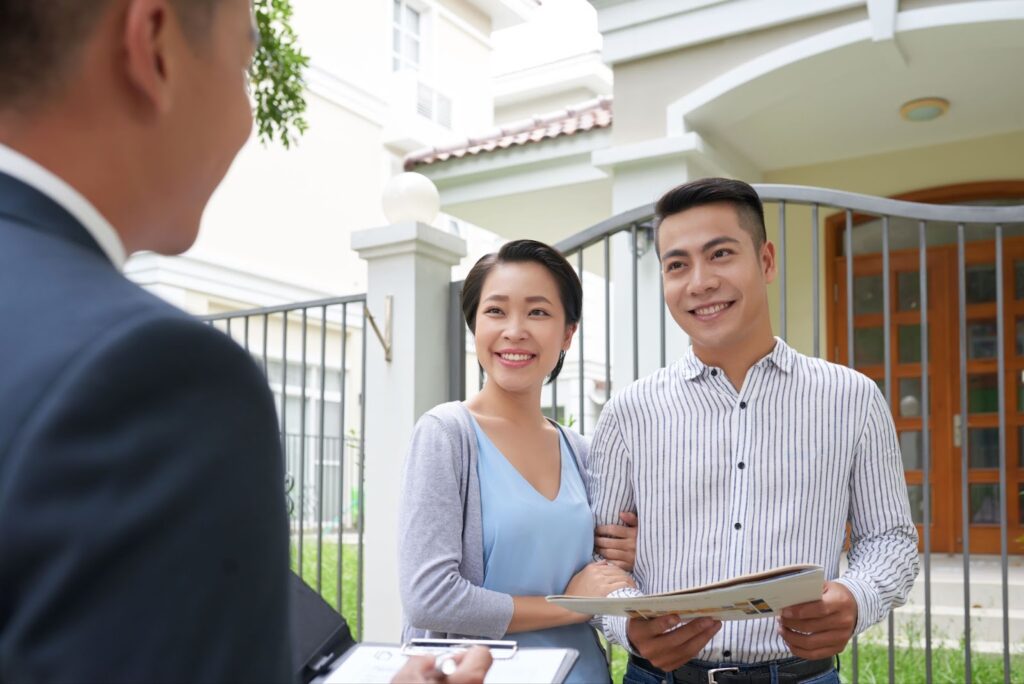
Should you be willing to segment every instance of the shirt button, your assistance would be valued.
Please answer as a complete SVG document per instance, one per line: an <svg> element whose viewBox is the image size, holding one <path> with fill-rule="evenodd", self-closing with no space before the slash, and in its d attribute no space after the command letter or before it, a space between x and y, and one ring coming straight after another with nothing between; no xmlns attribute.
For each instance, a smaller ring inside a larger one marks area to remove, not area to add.
<svg viewBox="0 0 1024 684"><path fill-rule="evenodd" d="M710 372L711 376L715 377L718 373L717 369L712 369Z"/></svg>
<svg viewBox="0 0 1024 684"><path fill-rule="evenodd" d="M743 469L745 468L745 463L743 462L739 462L738 464L738 468L742 470Z"/></svg>
<svg viewBox="0 0 1024 684"><path fill-rule="evenodd" d="M726 658L730 658L732 654L731 655L731 650L724 650L723 653L723 657Z"/></svg>
<svg viewBox="0 0 1024 684"><path fill-rule="evenodd" d="M747 407L747 403L745 401L741 401L739 405L739 406L741 409L745 409Z"/></svg>
<svg viewBox="0 0 1024 684"><path fill-rule="evenodd" d="M740 530L742 526L741 523L738 522L734 524L734 527L736 530Z"/></svg>

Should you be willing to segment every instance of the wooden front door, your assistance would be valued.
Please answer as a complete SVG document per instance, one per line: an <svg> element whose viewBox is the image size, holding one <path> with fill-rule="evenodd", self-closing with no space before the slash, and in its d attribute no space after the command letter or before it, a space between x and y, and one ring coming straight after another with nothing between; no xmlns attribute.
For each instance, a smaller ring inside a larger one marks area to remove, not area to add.
<svg viewBox="0 0 1024 684"><path fill-rule="evenodd" d="M928 373L932 550L939 552L963 551L962 444L965 439L968 447L967 483L970 548L971 553L1000 553L998 389L995 247L992 241L969 242L965 249L966 289L967 414L961 411L958 287L959 271L956 245L929 248L927 252L928 288ZM891 405L903 459L912 514L923 542L924 455L921 308L918 250L893 251L889 262L890 350L892 369ZM1024 237L1004 240L1004 327L1007 428L1006 432L1008 549L1014 553L1024 552L1024 546L1015 540L1023 535L1021 497L1024 486L1024 464L1021 459L1024 414ZM885 392L883 288L882 255L872 254L854 257L854 363L848 359L846 258L835 258L831 328L831 358L867 374Z"/></svg>

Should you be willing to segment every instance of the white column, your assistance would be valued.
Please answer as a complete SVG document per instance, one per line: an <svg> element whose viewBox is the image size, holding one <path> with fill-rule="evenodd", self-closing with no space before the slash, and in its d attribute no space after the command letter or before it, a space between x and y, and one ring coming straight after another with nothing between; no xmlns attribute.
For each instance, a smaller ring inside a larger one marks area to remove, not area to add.
<svg viewBox="0 0 1024 684"><path fill-rule="evenodd" d="M467 253L464 240L423 223L407 222L352 233L351 246L368 265L367 305L384 333L385 299L392 295L392 362L386 362L384 348L368 324L365 334L367 343L364 510L365 514L364 616L363 639L369 641L397 642L400 638L401 606L398 594L397 553L397 513L404 459L415 421L428 409L447 400L447 312L451 268Z"/></svg>
<svg viewBox="0 0 1024 684"><path fill-rule="evenodd" d="M613 300L613 320L617 323L612 327L613 367L612 389L615 393L633 381L633 305L631 236L627 231L612 237L612 271L615 284ZM614 166L613 212L617 214L656 201L664 192L695 177L686 160L676 156ZM653 243L637 264L638 365L640 378L655 371L660 366L660 271ZM689 340L665 310L666 363L670 363L684 352Z"/></svg>

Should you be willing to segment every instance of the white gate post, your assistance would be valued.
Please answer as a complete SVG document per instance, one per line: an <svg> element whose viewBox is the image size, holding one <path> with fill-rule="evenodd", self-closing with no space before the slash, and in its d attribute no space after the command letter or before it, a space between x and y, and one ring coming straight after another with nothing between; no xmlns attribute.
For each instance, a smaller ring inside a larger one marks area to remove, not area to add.
<svg viewBox="0 0 1024 684"><path fill-rule="evenodd" d="M368 265L367 305L382 334L386 334L387 297L391 297L391 361L386 360L384 346L369 324L364 332L367 347L365 415L364 508L365 515L363 640L394 642L400 640L401 606L398 594L397 553L397 513L403 464L415 421L428 409L447 400L447 314L451 269L467 252L463 239L422 223L409 221L352 233L351 246Z"/></svg>

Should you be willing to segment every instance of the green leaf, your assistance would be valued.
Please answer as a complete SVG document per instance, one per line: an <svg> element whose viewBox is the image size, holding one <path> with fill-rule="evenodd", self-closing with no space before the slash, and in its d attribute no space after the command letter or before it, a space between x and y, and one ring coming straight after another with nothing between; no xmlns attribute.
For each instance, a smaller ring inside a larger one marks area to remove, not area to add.
<svg viewBox="0 0 1024 684"><path fill-rule="evenodd" d="M291 26L292 11L291 0L255 0L254 15L260 39L250 70L252 96L254 101L256 125L260 142L270 144L276 140L289 149L308 128L304 115L306 109L304 71L310 60L298 46L296 35Z"/></svg>

